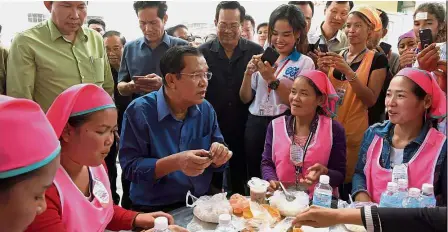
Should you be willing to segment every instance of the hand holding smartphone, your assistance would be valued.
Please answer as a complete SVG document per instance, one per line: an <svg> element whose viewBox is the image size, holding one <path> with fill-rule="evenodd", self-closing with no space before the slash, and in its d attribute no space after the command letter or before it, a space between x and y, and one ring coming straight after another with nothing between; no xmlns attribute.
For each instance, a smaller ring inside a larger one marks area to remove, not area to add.
<svg viewBox="0 0 448 232"><path fill-rule="evenodd" d="M266 61L270 63L271 66L274 66L275 62L276 62L280 55L274 48L270 47L267 47L265 51L261 57L261 59L264 63Z"/></svg>
<svg viewBox="0 0 448 232"><path fill-rule="evenodd" d="M422 50L433 43L432 33L430 29L421 29L423 30L419 30L419 36L421 43L421 48Z"/></svg>
<svg viewBox="0 0 448 232"><path fill-rule="evenodd" d="M325 53L329 52L329 50L327 44L320 44L318 45L319 47L320 52Z"/></svg>
<svg viewBox="0 0 448 232"><path fill-rule="evenodd" d="M386 56L389 55L390 52L392 47L390 44L383 42L382 41L379 45L384 52L384 53Z"/></svg>
<svg viewBox="0 0 448 232"><path fill-rule="evenodd" d="M132 80L134 80L134 82L136 82L140 80L138 79L142 79L146 77L147 76L134 76L133 75Z"/></svg>

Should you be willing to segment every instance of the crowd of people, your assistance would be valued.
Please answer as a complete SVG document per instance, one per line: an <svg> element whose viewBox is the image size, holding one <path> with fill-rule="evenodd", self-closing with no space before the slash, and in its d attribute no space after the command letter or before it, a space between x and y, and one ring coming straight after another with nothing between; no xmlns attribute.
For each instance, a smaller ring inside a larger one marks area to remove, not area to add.
<svg viewBox="0 0 448 232"><path fill-rule="evenodd" d="M215 17L216 32L199 43L184 24L166 28L168 7L166 1L137 1L132 4L143 36L130 42L118 31L106 30L106 23L100 19L91 19L83 27L89 4L81 1L44 1L51 17L47 20L16 35L9 50L0 47L0 202L0 226L7 231L88 231L152 229L156 217L167 217L172 231L186 231L175 224L170 211L184 206L187 191L197 197L224 192L248 195L247 181L254 176L268 180L272 191L281 183L299 182L311 195L321 175L329 175L334 198L347 200L350 193L355 201L379 203L381 194L396 173L405 170L408 186L419 188L425 183L433 184L438 206L447 205L447 188L446 93L447 89L446 8L443 4L427 2L419 5L414 12L414 25L398 38L398 44L388 45L380 41L387 35L389 19L385 11L349 1L326 1L323 22L313 31L310 27L315 12L312 1L295 1L279 5L264 22L257 24L238 1L217 2ZM363 216L377 211L361 211L327 211L314 207L295 218L296 225L329 226L346 213L345 222L368 225ZM389 231L396 231L402 224L386 223L394 213L386 210L381 214ZM440 219L430 221L422 217L425 224L440 228ZM122 178L123 196L117 195L117 178ZM264 50L276 54L274 61L265 58ZM117 158L123 172L117 177ZM430 215L440 215L441 211L433 210ZM396 46L399 54L392 52L391 46Z"/></svg>

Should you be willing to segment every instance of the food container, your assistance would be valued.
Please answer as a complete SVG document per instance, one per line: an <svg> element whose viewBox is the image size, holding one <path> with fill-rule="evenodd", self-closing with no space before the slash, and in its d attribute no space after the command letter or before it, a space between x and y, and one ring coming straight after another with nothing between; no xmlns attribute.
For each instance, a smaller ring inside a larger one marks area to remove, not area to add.
<svg viewBox="0 0 448 232"><path fill-rule="evenodd" d="M250 189L250 196L251 200L260 204L264 204L266 200L266 193L269 186L269 182L266 181L255 177L252 178L252 179L248 181L248 185Z"/></svg>

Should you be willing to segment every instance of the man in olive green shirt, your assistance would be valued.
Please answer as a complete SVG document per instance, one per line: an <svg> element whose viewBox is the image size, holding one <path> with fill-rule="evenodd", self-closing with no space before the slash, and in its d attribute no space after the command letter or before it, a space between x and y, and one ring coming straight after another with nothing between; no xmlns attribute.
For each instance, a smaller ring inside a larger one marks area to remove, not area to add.
<svg viewBox="0 0 448 232"><path fill-rule="evenodd" d="M0 45L0 94L1 94L5 95L6 89L6 70L7 66L8 50Z"/></svg>
<svg viewBox="0 0 448 232"><path fill-rule="evenodd" d="M58 95L66 89L74 85L84 83L93 83L103 87L112 96L114 84L109 64L101 35L95 31L82 26L87 14L87 2L76 1L52 2L45 1L45 6L51 13L50 19L17 35L11 45L8 60L8 66L6 84L6 92L8 96L31 99L35 101L46 111ZM96 99L92 95L92 100Z"/></svg>

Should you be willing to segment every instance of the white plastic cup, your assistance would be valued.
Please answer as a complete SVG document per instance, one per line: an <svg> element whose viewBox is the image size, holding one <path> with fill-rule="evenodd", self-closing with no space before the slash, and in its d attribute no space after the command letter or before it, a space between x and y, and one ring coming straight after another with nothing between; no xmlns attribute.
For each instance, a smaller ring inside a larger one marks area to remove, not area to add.
<svg viewBox="0 0 448 232"><path fill-rule="evenodd" d="M258 178L253 178L247 182L250 189L250 196L251 200L260 204L264 204L265 203L267 190L269 186L269 182L262 180Z"/></svg>

